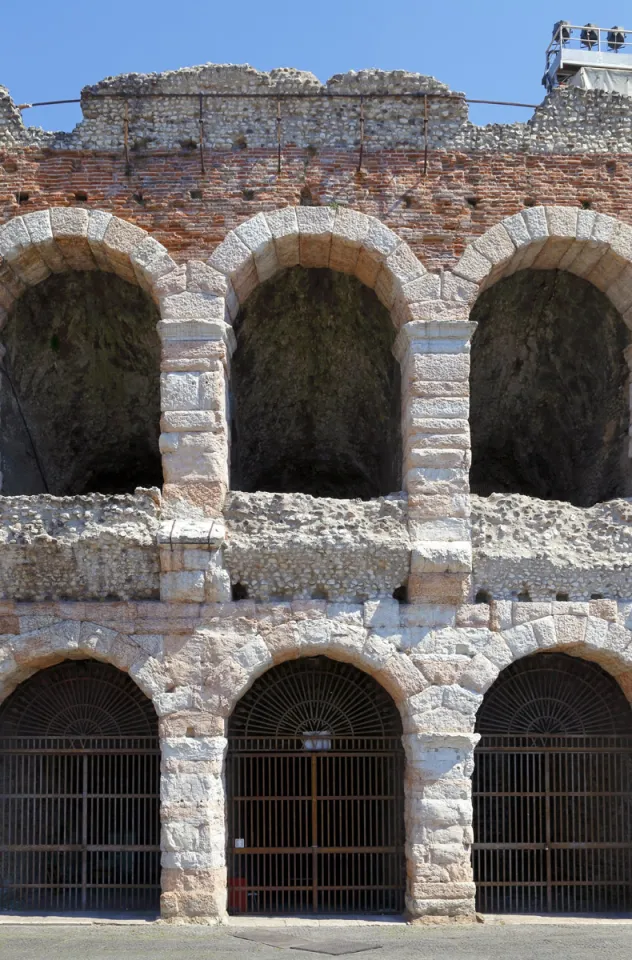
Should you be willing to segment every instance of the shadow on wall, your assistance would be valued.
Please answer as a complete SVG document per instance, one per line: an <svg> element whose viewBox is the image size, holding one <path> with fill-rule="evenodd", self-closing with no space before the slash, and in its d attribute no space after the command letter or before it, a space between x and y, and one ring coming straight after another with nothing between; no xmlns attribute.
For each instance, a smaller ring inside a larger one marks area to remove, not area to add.
<svg viewBox="0 0 632 960"><path fill-rule="evenodd" d="M111 493L133 492L136 486L162 486L162 474L158 444L160 413L159 384L160 346L156 328L158 310L143 291L112 274L97 272L73 272L54 276L28 291L15 303L3 332L7 376L3 376L0 394L0 440L3 476L2 493L6 495L48 493L63 496L94 492Z"/></svg>
<svg viewBox="0 0 632 960"><path fill-rule="evenodd" d="M564 271L521 270L482 293L470 317L479 324L471 346L471 400L472 466L470 475L472 492L485 496L494 493L514 493L586 506L632 492L630 461L627 448L630 417L628 390L629 371L624 355L631 336L619 314L603 293L585 280Z"/></svg>
<svg viewBox="0 0 632 960"><path fill-rule="evenodd" d="M262 284L247 301L236 322L237 343L232 372L233 407L232 488L236 490L310 494L323 497L368 499L400 490L400 368L392 353L395 332L388 312L372 291L354 277L329 270L295 267Z"/></svg>

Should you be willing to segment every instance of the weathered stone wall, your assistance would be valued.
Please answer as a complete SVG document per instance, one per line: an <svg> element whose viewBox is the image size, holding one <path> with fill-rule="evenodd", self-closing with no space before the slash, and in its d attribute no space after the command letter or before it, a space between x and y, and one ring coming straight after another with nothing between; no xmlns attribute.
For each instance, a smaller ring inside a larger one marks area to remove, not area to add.
<svg viewBox="0 0 632 960"><path fill-rule="evenodd" d="M156 599L159 595L159 569L157 537L160 499L159 491L155 489L128 495L106 496L101 494L73 497L34 496L0 497L0 600L34 600Z"/></svg>
<svg viewBox="0 0 632 960"><path fill-rule="evenodd" d="M367 498L397 492L401 486L401 467L399 366L392 352L395 335L389 312L376 295L357 279L338 272L297 267L268 280L250 295L234 322L237 344L231 366L232 421L231 482L232 489L311 494L317 497Z"/></svg>
<svg viewBox="0 0 632 960"><path fill-rule="evenodd" d="M344 501L300 495L231 492L228 496L225 508L226 530L225 561L233 585L239 584L251 599L262 600L289 598L356 602L363 599L391 598L396 589L405 588L409 573L410 557L406 497L402 495L362 502L358 500Z"/></svg>
<svg viewBox="0 0 632 960"><path fill-rule="evenodd" d="M472 341L471 392L472 463L470 478L473 493L520 493L544 499L564 500L584 507L617 496L627 496L632 490L632 481L628 445L630 410L628 391L629 369L624 356L631 336L614 305L592 283L564 271L522 270L488 288L478 299L470 317L478 326Z"/></svg>
<svg viewBox="0 0 632 960"><path fill-rule="evenodd" d="M306 147L334 146L345 149L358 147L361 138L360 99L362 95L366 150L388 147L415 148L424 142L424 97L427 93L427 142L431 149L541 153L628 152L632 146L629 99L625 96L571 87L552 91L525 123L479 127L469 122L467 105L461 93L455 93L434 78L404 71L364 70L335 75L323 84L311 73L285 67L266 74L246 65L210 64L156 74L128 74L106 79L81 91L82 121L71 134L50 133L24 126L5 92L0 144L42 145L56 149L112 150L123 147L126 116L132 152L169 148L198 149L202 119L204 145L214 149L266 148L277 142L277 97L281 97L281 142ZM207 95L200 108L199 94Z"/></svg>
<svg viewBox="0 0 632 960"><path fill-rule="evenodd" d="M518 495L494 494L488 497L472 496L473 585L475 591L484 591L497 599L508 599L526 593L535 601L551 600L560 594L575 600L587 600L596 595L628 601L632 598L632 504L629 499L616 499L584 509L557 501L545 501Z"/></svg>
<svg viewBox="0 0 632 960"><path fill-rule="evenodd" d="M55 274L23 294L14 304L1 335L5 350L0 385L0 441L3 493L7 495L50 493L61 497L92 492L130 493L138 486L160 486L162 478L158 441L160 413L159 381L160 341L155 329L160 315L146 292L114 275L98 271Z"/></svg>

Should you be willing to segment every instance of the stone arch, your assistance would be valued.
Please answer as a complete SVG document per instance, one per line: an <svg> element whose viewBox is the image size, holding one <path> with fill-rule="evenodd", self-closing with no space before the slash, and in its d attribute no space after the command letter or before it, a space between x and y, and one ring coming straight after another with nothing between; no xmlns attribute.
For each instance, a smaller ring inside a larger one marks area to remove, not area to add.
<svg viewBox="0 0 632 960"><path fill-rule="evenodd" d="M29 287L35 286L54 273L93 270L115 273L126 281L141 286L157 303L160 295L156 285L158 280L175 269L176 265L164 247L141 228L110 213L96 209L54 207L18 216L0 226L0 311L6 314L16 299Z"/></svg>
<svg viewBox="0 0 632 960"><path fill-rule="evenodd" d="M616 621L584 614L542 612L541 616L499 632L487 631L484 641L477 645L476 652L459 678L460 685L482 697L506 666L533 653L556 651L597 663L617 681L632 705L632 631Z"/></svg>
<svg viewBox="0 0 632 960"><path fill-rule="evenodd" d="M159 360L159 342L155 327L160 318L162 280L178 268L166 250L144 230L105 211L56 206L17 217L0 226L0 326L5 325L5 364L7 408L3 413L4 488L11 493L37 493L40 489L64 495L102 488L157 484L161 481L158 441L159 417L159 371L152 368ZM32 385L39 377L49 383L60 410L51 417L52 431L41 426L51 412L44 392ZM66 426L74 406L67 384L76 383L82 406L74 432ZM108 446L117 432L123 436L124 457L113 468ZM102 307L103 325L92 330L89 304ZM86 346L91 363L77 371L77 344ZM30 434L19 408L26 395ZM124 306L138 323L138 338L132 328ZM120 367L110 361L115 350L119 352ZM24 342L31 328L33 337Z"/></svg>
<svg viewBox="0 0 632 960"><path fill-rule="evenodd" d="M107 663L128 674L138 687L152 701L159 717L169 712L170 697L167 691L170 685L170 680L159 660L138 643L133 636L126 636L113 630L88 621L68 620L28 633L12 637L2 663L2 675L0 685L0 703L4 701L18 685L40 670L65 660L80 659L92 659Z"/></svg>
<svg viewBox="0 0 632 960"><path fill-rule="evenodd" d="M248 491L304 492L319 496L369 499L401 488L401 368L393 357L393 333L416 316L421 303L440 295L440 277L427 272L405 242L377 219L344 207L288 207L257 215L230 232L212 254L205 268L216 277L214 288L225 309L222 314L227 325L235 324L240 310L258 285L273 280L280 272L293 270L298 288L287 288L297 307L316 302L307 287L307 271L323 269L339 276L319 279L323 292L330 280L341 283L328 291L331 298L350 296L349 321L337 339L324 323L315 322L314 331L333 362L319 369L315 352L306 351L312 365L271 396L269 385L280 380L267 369L286 354L281 370L293 369L305 352L299 335L308 325L294 326L294 335L280 334L280 348L275 351L274 326L248 326L249 314L243 312L242 342L246 347L235 357L231 433L236 449L231 462L231 486ZM361 352L355 369L365 366L372 374L354 386L339 370L359 343ZM284 440L277 447L268 442L268 434L277 428L276 411L304 410L310 436L290 413L280 427ZM329 379L339 387L341 415L336 432L329 429L334 404ZM252 303L255 318L275 302L266 289L261 291L263 302ZM292 328L294 317L280 308L275 315ZM219 317L218 302L204 304L205 317L215 308ZM357 297L370 293L373 302L361 304ZM391 325L379 314L372 308L389 313ZM315 390L306 391L310 377L314 377ZM277 283L293 282L291 274ZM351 277L358 288L349 287ZM261 373L256 377L253 363Z"/></svg>
<svg viewBox="0 0 632 960"><path fill-rule="evenodd" d="M446 299L472 303L480 293L501 279L523 269L563 270L585 279L604 292L622 316L628 327L632 328L632 225L596 211L564 206L536 206L501 221L469 244L457 264L444 279L444 295Z"/></svg>
<svg viewBox="0 0 632 960"><path fill-rule="evenodd" d="M396 329L416 317L414 304L438 298L440 291L440 277L428 272L406 243L376 218L345 207L286 207L267 213L259 213L229 233L208 260L208 265L225 278L227 321L231 322L256 286L286 268L297 266L308 268L326 268L353 275L374 292L391 314Z"/></svg>
<svg viewBox="0 0 632 960"><path fill-rule="evenodd" d="M318 619L289 624L281 624L254 636L225 635L214 631L199 631L200 639L204 640L208 652L205 666L204 687L204 707L206 711L225 717L230 715L235 705L258 678L269 669L288 660L321 655L348 663L373 677L390 695L405 721L408 701L428 685L409 657L397 651L394 639L371 637L364 628L348 628L337 633L330 622Z"/></svg>
<svg viewBox="0 0 632 960"><path fill-rule="evenodd" d="M472 342L471 387L472 468L470 475L472 491L485 496L493 492L516 493L586 506L628 494L631 481L627 436L630 414L627 390L632 352L629 348L632 325L632 226L594 211L568 207L530 207L499 223L471 243L444 282L444 293L475 306L471 318L481 322Z"/></svg>

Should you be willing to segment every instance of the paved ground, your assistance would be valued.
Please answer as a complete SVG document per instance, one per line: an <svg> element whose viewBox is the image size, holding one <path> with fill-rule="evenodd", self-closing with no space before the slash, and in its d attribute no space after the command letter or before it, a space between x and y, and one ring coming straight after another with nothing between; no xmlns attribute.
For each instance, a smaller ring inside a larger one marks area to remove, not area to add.
<svg viewBox="0 0 632 960"><path fill-rule="evenodd" d="M4 960L168 960L181 956L184 960L316 960L326 957L317 948L330 945L362 951L344 954L356 960L483 960L595 960L630 960L632 953L632 925L628 923L612 924L605 922L589 924L567 922L562 924L492 924L438 927L413 927L402 924L331 925L279 927L206 927L159 925L96 925L0 924L0 957ZM240 932L274 941L290 937L295 945L308 940L309 951L274 946L239 938Z"/></svg>

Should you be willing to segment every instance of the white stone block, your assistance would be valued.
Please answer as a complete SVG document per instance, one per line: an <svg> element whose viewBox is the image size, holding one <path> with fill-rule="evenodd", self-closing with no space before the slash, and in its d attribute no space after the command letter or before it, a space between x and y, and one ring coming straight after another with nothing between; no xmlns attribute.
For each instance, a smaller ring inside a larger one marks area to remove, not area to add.
<svg viewBox="0 0 632 960"><path fill-rule="evenodd" d="M411 556L411 572L416 573L462 573L466 573L472 570L472 550L470 541L420 541L413 544Z"/></svg>
<svg viewBox="0 0 632 960"><path fill-rule="evenodd" d="M544 207L539 206L525 209L521 213L530 236L532 240L542 240L548 238L549 234L546 212Z"/></svg>
<svg viewBox="0 0 632 960"><path fill-rule="evenodd" d="M161 386L161 406L164 411L196 410L200 408L200 389L201 375L197 373L177 373L171 372L161 374L160 380Z"/></svg>
<svg viewBox="0 0 632 960"><path fill-rule="evenodd" d="M549 234L552 237L568 238L577 239L577 220L578 210L576 207L564 206L546 206L545 211Z"/></svg>
<svg viewBox="0 0 632 960"><path fill-rule="evenodd" d="M497 224L476 240L473 245L477 252L481 254L495 266L501 264L505 263L513 257L516 252L516 246L503 224Z"/></svg>
<svg viewBox="0 0 632 960"><path fill-rule="evenodd" d="M200 571L184 571L173 573L161 573L160 580L161 601L166 602L182 603L193 602L203 602L205 597L204 582L204 573Z"/></svg>
<svg viewBox="0 0 632 960"><path fill-rule="evenodd" d="M295 207L285 207L265 214L269 229L273 237L278 261L282 268L292 267L299 264L299 230Z"/></svg>
<svg viewBox="0 0 632 960"><path fill-rule="evenodd" d="M487 277L491 270L492 266L490 261L472 246L469 246L466 250L454 268L453 273L472 283L478 284Z"/></svg>

